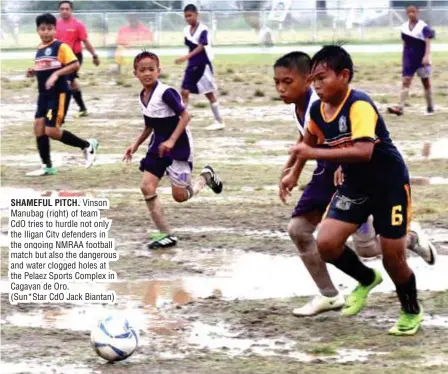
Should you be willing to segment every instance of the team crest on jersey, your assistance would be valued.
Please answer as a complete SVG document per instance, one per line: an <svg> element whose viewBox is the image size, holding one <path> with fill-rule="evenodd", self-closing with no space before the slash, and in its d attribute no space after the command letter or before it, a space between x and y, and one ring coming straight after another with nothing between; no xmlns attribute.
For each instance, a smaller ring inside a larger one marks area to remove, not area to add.
<svg viewBox="0 0 448 374"><path fill-rule="evenodd" d="M50 56L52 53L52 49L50 48L46 48L44 52L45 56Z"/></svg>
<svg viewBox="0 0 448 374"><path fill-rule="evenodd" d="M345 116L341 116L339 119L339 131L341 132L345 132L347 131L347 127L346 118Z"/></svg>

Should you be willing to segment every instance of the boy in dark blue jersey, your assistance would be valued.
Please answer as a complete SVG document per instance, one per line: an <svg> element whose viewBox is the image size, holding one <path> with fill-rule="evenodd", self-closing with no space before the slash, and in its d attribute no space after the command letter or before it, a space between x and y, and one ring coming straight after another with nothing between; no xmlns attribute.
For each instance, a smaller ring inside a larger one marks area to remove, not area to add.
<svg viewBox="0 0 448 374"><path fill-rule="evenodd" d="M372 214L375 230L380 238L384 265L395 285L402 308L399 319L389 332L395 335L414 335L419 329L423 316L423 311L417 300L417 295L415 275L406 262L406 235L411 216L411 203L408 171L403 159L391 140L388 131L382 118L370 97L364 93L350 88L349 84L353 76L353 65L350 55L340 46L326 46L312 58L312 71L315 89L320 99L313 104L310 111L310 122L303 142L295 145L291 151L298 157L293 169L299 170L308 159L322 160L340 163L344 174L344 180L333 197L322 224L317 240L321 257L358 281L358 285L348 298L342 310L342 314L348 316L357 315L365 306L368 294L373 288L382 282L382 275L377 271L366 267L354 252L345 245L346 240Z"/></svg>
<svg viewBox="0 0 448 374"><path fill-rule="evenodd" d="M83 140L70 132L59 128L64 122L70 99L70 92L67 80L67 76L79 69L79 63L73 52L68 45L55 39L56 29L56 18L51 14L47 13L41 15L36 18L37 31L42 41L36 52L34 68L27 69L27 77L37 77L39 92L34 126L38 149L43 165L41 169L27 173L27 176L40 176L57 174L52 164L50 154L50 145L49 138L60 141L65 144L79 148L83 151L86 162L86 167L90 167L95 159L98 143L96 139Z"/></svg>

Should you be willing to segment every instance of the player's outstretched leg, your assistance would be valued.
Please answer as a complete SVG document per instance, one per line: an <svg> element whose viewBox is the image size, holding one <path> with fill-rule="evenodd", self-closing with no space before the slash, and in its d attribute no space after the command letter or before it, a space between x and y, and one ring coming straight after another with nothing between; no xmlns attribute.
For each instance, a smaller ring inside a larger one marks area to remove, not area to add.
<svg viewBox="0 0 448 374"><path fill-rule="evenodd" d="M321 214L317 212L315 214L311 213L307 215L297 216L292 218L288 226L288 232L292 240L298 249L301 259L320 291L320 295L316 295L307 303L301 307L293 309L292 314L299 317L306 316L310 316L330 310L339 309L344 305L345 300L343 296L334 285L330 277L326 264L321 258L313 234L317 226L314 222L319 222L321 218Z"/></svg>
<svg viewBox="0 0 448 374"><path fill-rule="evenodd" d="M361 257L370 258L378 256L382 254L381 246L377 235L373 226L373 217L369 215L369 219L352 235L355 252ZM424 261L430 265L434 265L436 261L437 253L435 246L430 241L426 234L422 231L420 225L411 221L410 229L406 238L406 248L421 257Z"/></svg>
<svg viewBox="0 0 448 374"><path fill-rule="evenodd" d="M411 222L410 226L410 230L407 235L406 240L406 245L407 249L411 250L419 256L426 262L430 265L434 265L436 261L437 255L437 251L435 247L431 242L426 234L422 230L419 224Z"/></svg>
<svg viewBox="0 0 448 374"><path fill-rule="evenodd" d="M413 335L419 330L423 316L423 309L419 304L417 298L416 278L413 272L409 267L406 261L406 255L405 251L406 241L405 237L398 239L392 239L380 237L383 254L383 263L385 268L396 286L396 291L402 307L399 318L393 327L388 332L393 335Z"/></svg>
<svg viewBox="0 0 448 374"><path fill-rule="evenodd" d="M205 180L208 187L213 190L216 194L220 194L222 192L223 188L223 184L218 175L214 171L212 167L208 165L206 165L203 169L201 173L201 175Z"/></svg>
<svg viewBox="0 0 448 374"><path fill-rule="evenodd" d="M349 236L358 229L356 224L349 223L334 219L326 218L322 223L317 240L319 251L323 260L332 264L346 274L357 280L360 283L348 297L342 310L342 315L349 316L356 315L365 307L368 295L372 289L382 282L382 278L381 273L364 265L354 251L348 247L345 243Z"/></svg>
<svg viewBox="0 0 448 374"><path fill-rule="evenodd" d="M80 148L83 152L85 160L85 168L91 167L96 157L97 150L99 143L97 139L93 139L85 140L76 136L72 133L66 130L61 130L56 127L46 127L45 131L48 136L54 140L58 140L67 145L74 147Z"/></svg>

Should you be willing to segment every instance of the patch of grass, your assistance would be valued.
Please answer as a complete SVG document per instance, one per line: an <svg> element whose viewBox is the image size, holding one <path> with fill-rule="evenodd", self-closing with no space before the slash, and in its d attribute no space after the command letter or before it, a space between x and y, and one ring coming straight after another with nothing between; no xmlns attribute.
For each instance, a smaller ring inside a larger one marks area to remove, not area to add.
<svg viewBox="0 0 448 374"><path fill-rule="evenodd" d="M168 73L162 72L159 77L161 80L165 80L169 78L170 75Z"/></svg>
<svg viewBox="0 0 448 374"><path fill-rule="evenodd" d="M253 96L256 97L264 97L265 95L264 91L261 89L257 88L255 91Z"/></svg>
<svg viewBox="0 0 448 374"><path fill-rule="evenodd" d="M124 79L121 75L120 77L117 77L116 82L117 85L120 86L124 85L126 81L125 82L125 77Z"/></svg>
<svg viewBox="0 0 448 374"><path fill-rule="evenodd" d="M244 78L240 75L235 75L232 80L232 81L236 83L240 82L244 82Z"/></svg>
<svg viewBox="0 0 448 374"><path fill-rule="evenodd" d="M306 352L311 354L322 355L336 355L337 353L336 347L335 347L331 345L325 345L321 346L317 346L313 348L308 349Z"/></svg>
<svg viewBox="0 0 448 374"><path fill-rule="evenodd" d="M229 67L226 69L226 73L229 74L234 74L234 72L235 72L233 68Z"/></svg>
<svg viewBox="0 0 448 374"><path fill-rule="evenodd" d="M91 79L88 83L89 86L97 86L98 84L96 80L95 79Z"/></svg>
<svg viewBox="0 0 448 374"><path fill-rule="evenodd" d="M383 96L381 97L377 100L378 102L383 104L387 104L389 103L389 99L387 97Z"/></svg>
<svg viewBox="0 0 448 374"><path fill-rule="evenodd" d="M271 96L271 101L282 101L280 97L278 96Z"/></svg>
<svg viewBox="0 0 448 374"><path fill-rule="evenodd" d="M193 107L203 109L208 107L208 103L204 102L195 102L193 105Z"/></svg>
<svg viewBox="0 0 448 374"><path fill-rule="evenodd" d="M264 82L260 80L256 80L254 83L257 85L262 85Z"/></svg>
<svg viewBox="0 0 448 374"><path fill-rule="evenodd" d="M226 96L228 95L228 91L224 89L221 89L219 92L220 96Z"/></svg>
<svg viewBox="0 0 448 374"><path fill-rule="evenodd" d="M132 83L127 82L123 84L123 87L128 88L132 87Z"/></svg>

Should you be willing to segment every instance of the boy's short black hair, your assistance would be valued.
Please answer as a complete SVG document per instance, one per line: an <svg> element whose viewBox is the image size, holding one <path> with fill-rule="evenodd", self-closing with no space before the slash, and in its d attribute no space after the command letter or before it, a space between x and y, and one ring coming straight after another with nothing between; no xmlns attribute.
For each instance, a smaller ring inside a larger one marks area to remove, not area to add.
<svg viewBox="0 0 448 374"><path fill-rule="evenodd" d="M52 25L56 26L57 21L54 15L50 13L45 13L36 17L36 26L38 27L42 24L48 25Z"/></svg>
<svg viewBox="0 0 448 374"><path fill-rule="evenodd" d="M274 69L281 67L295 70L299 73L304 74L309 74L311 70L311 59L309 55L303 52L298 51L294 51L287 54L281 57L276 61L274 65Z"/></svg>
<svg viewBox="0 0 448 374"><path fill-rule="evenodd" d="M184 7L184 12L189 12L198 13L198 11L197 7L193 4L189 4Z"/></svg>
<svg viewBox="0 0 448 374"><path fill-rule="evenodd" d="M311 61L311 70L314 70L318 64L324 64L328 68L334 71L338 74L343 70L346 69L350 72L349 81L350 83L354 75L353 68L353 62L349 53L345 49L338 45L326 45L314 55Z"/></svg>
<svg viewBox="0 0 448 374"><path fill-rule="evenodd" d="M73 5L72 1L67 0L64 0L60 1L58 5L58 10L62 4L69 4L72 11L73 9Z"/></svg>
<svg viewBox="0 0 448 374"><path fill-rule="evenodd" d="M155 61L156 61L158 67L160 64L160 62L158 57L155 53L148 51L145 50L135 56L133 64L134 68L134 70L136 69L137 65L141 60L145 58L149 58Z"/></svg>

